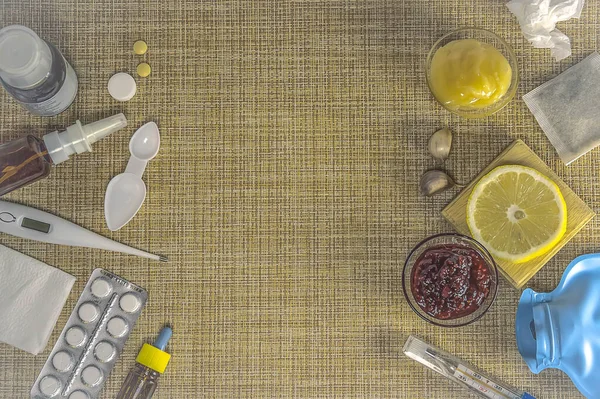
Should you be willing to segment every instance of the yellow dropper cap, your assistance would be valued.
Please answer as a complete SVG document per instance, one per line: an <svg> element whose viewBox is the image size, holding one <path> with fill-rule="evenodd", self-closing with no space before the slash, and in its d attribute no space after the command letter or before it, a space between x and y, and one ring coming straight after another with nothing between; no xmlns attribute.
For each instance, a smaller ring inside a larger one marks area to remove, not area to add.
<svg viewBox="0 0 600 399"><path fill-rule="evenodd" d="M172 334L172 329L169 327L164 327L155 342L154 345L144 344L136 359L137 362L157 372L163 374L170 360L171 356L170 354L164 351L169 340Z"/></svg>

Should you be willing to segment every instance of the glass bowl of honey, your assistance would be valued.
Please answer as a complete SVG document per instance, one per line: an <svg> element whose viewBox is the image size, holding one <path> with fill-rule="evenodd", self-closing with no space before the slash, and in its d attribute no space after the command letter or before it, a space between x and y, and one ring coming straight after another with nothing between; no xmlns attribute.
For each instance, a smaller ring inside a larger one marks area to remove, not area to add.
<svg viewBox="0 0 600 399"><path fill-rule="evenodd" d="M481 318L490 308L496 297L498 284L498 268L492 257L484 247L472 238L459 234L449 233L431 236L420 243L409 253L404 266L402 280L404 295L411 308L423 319L435 325L446 327L457 327L467 325Z"/></svg>
<svg viewBox="0 0 600 399"><path fill-rule="evenodd" d="M506 106L515 95L519 82L519 74L516 56L508 43L492 32L484 29L476 28L460 28L449 33L440 38L433 46L428 55L426 62L426 77L429 88L435 99L446 109L465 118L480 118L489 116Z"/></svg>

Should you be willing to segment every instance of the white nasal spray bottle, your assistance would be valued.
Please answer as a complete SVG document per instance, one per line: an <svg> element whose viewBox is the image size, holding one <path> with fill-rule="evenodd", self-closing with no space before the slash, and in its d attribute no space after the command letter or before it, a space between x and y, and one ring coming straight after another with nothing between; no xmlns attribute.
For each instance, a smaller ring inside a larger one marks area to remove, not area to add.
<svg viewBox="0 0 600 399"><path fill-rule="evenodd" d="M83 126L78 119L74 125L69 126L66 130L61 132L55 131L43 136L43 140L54 165L68 160L69 156L75 153L92 152L91 145L94 143L127 125L127 120L122 113Z"/></svg>
<svg viewBox="0 0 600 399"><path fill-rule="evenodd" d="M0 145L0 196L31 183L48 176L51 170L51 166L66 161L73 154L78 154L92 151L91 145L96 142L127 125L127 118L121 113L83 126L79 121L62 132L56 131L47 134L41 139L31 135L5 143Z"/></svg>

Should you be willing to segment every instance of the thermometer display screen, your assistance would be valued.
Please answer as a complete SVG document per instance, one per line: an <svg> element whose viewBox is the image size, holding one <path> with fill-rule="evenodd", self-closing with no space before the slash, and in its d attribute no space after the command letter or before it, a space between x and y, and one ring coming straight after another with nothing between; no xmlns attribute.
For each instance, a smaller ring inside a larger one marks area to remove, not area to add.
<svg viewBox="0 0 600 399"><path fill-rule="evenodd" d="M21 226L25 228L33 230L44 233L48 234L51 226L51 225L46 223L31 219L27 218L23 218L22 221Z"/></svg>

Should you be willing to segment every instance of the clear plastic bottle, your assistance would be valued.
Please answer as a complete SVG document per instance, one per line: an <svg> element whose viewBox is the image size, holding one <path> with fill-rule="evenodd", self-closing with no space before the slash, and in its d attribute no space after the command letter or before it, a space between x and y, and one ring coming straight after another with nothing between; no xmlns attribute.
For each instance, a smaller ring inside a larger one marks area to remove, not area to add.
<svg viewBox="0 0 600 399"><path fill-rule="evenodd" d="M147 399L152 397L156 389L160 373L145 366L137 362L133 369L129 373L125 380L123 385L116 399Z"/></svg>
<svg viewBox="0 0 600 399"><path fill-rule="evenodd" d="M30 135L0 145L0 196L48 176L53 165L66 161L71 154L91 151L92 144L127 125L127 120L123 114L118 114L90 124L82 125L79 121L62 132L55 131L44 135L42 140Z"/></svg>
<svg viewBox="0 0 600 399"><path fill-rule="evenodd" d="M121 389L117 395L116 399L150 399L154 393L157 387L159 377L165 370L170 359L170 354L164 351L169 340L172 335L172 329L169 327L164 327L153 345L144 344L136 359L136 364L126 378Z"/></svg>
<svg viewBox="0 0 600 399"><path fill-rule="evenodd" d="M33 31L25 26L17 25L11 25L0 30L0 81L9 94L33 114L41 116L53 116L62 112L70 106L76 96L78 81L74 70L57 49L50 43L43 40Z"/></svg>

